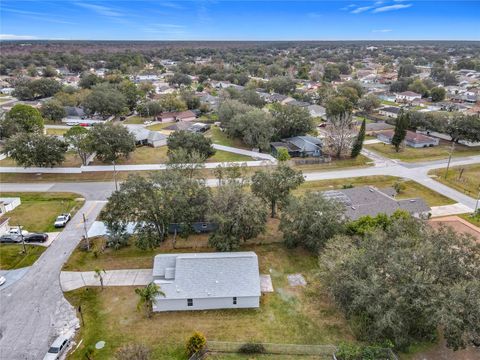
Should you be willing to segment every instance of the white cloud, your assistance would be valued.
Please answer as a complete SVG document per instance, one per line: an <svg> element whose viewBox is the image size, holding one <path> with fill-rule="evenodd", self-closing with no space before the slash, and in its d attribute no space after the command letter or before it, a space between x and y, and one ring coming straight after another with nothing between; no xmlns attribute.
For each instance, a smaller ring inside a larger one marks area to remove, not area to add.
<svg viewBox="0 0 480 360"><path fill-rule="evenodd" d="M116 17L123 16L123 14L111 8L104 6L86 3L75 3L76 5L93 11L101 15L109 17Z"/></svg>
<svg viewBox="0 0 480 360"><path fill-rule="evenodd" d="M28 35L24 35L6 34L0 34L0 40L31 40L38 39L38 37L36 36Z"/></svg>
<svg viewBox="0 0 480 360"><path fill-rule="evenodd" d="M391 5L377 8L372 11L372 13L377 13L391 11L403 9L408 8L412 6L412 4L397 4L395 5Z"/></svg>
<svg viewBox="0 0 480 360"><path fill-rule="evenodd" d="M360 7L355 9L351 11L352 14L356 14L364 12L369 10L373 8L373 6L367 6L363 7Z"/></svg>
<svg viewBox="0 0 480 360"><path fill-rule="evenodd" d="M372 32L377 33L386 33L394 31L391 29L379 29L377 30L372 30Z"/></svg>

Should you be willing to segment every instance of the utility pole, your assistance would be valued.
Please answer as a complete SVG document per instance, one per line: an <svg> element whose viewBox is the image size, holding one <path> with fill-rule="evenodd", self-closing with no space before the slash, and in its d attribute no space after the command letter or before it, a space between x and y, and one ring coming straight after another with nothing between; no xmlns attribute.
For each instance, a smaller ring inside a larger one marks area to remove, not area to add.
<svg viewBox="0 0 480 360"><path fill-rule="evenodd" d="M87 251L90 251L90 243L87 230L86 220L87 220L84 213L82 214L83 218L83 222L84 228L85 238L87 245Z"/></svg>
<svg viewBox="0 0 480 360"><path fill-rule="evenodd" d="M21 224L18 224L18 228L20 233L23 249L23 253L26 253L27 252L26 248L23 234L22 229L20 225Z"/></svg>
<svg viewBox="0 0 480 360"><path fill-rule="evenodd" d="M112 161L113 165L113 170L114 172L113 177L114 175L115 190L118 191L118 187L116 173L116 167L115 160Z"/></svg>
<svg viewBox="0 0 480 360"><path fill-rule="evenodd" d="M477 211L479 210L480 194L480 189L478 194L475 208L474 215L477 215Z"/></svg>
<svg viewBox="0 0 480 360"><path fill-rule="evenodd" d="M453 153L455 148L455 141L452 141L452 145L450 151L449 157L445 174L444 178L447 179L449 169L452 156Z"/></svg>

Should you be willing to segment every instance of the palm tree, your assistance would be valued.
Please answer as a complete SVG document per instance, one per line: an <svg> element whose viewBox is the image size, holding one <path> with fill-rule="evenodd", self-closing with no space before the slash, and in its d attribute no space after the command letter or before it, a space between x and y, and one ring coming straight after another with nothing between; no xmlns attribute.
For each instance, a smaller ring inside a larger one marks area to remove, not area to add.
<svg viewBox="0 0 480 360"><path fill-rule="evenodd" d="M94 271L95 273L94 277L98 279L99 279L102 291L104 287L103 279L104 281L102 273L105 274L106 274L106 271L103 269L96 268Z"/></svg>
<svg viewBox="0 0 480 360"><path fill-rule="evenodd" d="M153 304L157 296L166 296L161 290L159 286L152 282L144 288L139 288L135 289L135 293L139 296L139 300L137 306L137 310L140 310L143 306L147 318L151 318L153 311Z"/></svg>

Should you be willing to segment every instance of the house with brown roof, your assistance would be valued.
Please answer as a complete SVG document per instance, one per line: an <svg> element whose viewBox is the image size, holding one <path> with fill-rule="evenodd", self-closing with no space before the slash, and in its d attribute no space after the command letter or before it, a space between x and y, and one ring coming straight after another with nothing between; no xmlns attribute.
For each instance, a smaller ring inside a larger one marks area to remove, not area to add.
<svg viewBox="0 0 480 360"><path fill-rule="evenodd" d="M422 97L422 95L411 91L407 91L403 92L396 94L396 102L404 103L408 103L412 102L417 99L421 99Z"/></svg>
<svg viewBox="0 0 480 360"><path fill-rule="evenodd" d="M168 122L187 121L191 121L196 120L197 116L193 111L189 110L185 111L179 112L164 112L157 117L158 120L164 122Z"/></svg>
<svg viewBox="0 0 480 360"><path fill-rule="evenodd" d="M407 133L404 142L409 146L415 148L420 148L437 146L439 143L439 139L435 138L411 131L407 131ZM388 130L377 133L377 139L385 143L390 144L392 141L394 134L394 130Z"/></svg>

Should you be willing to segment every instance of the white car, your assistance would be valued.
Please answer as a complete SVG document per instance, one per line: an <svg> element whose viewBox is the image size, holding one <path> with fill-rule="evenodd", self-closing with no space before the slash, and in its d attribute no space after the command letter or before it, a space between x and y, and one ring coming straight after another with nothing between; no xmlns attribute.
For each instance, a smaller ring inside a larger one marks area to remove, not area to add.
<svg viewBox="0 0 480 360"><path fill-rule="evenodd" d="M21 233L20 230L18 227L13 227L6 233L9 235L24 235L24 236L28 234L29 232L25 230L21 230Z"/></svg>
<svg viewBox="0 0 480 360"><path fill-rule="evenodd" d="M66 214L61 214L61 215L57 217L54 223L54 226L57 228L61 227L65 227L68 222L71 218L71 215L68 213L64 213Z"/></svg>
<svg viewBox="0 0 480 360"><path fill-rule="evenodd" d="M6 282L6 278L4 276L0 276L0 286L1 286Z"/></svg>
<svg viewBox="0 0 480 360"><path fill-rule="evenodd" d="M65 352L68 347L70 343L70 342L69 338L63 335L60 335L52 344L50 348L44 358L44 360L55 360L60 359L60 356Z"/></svg>

